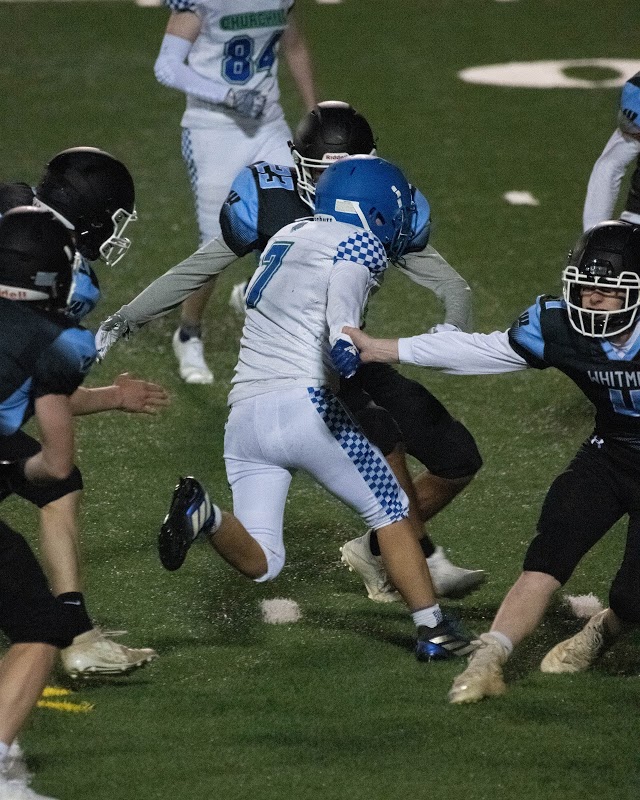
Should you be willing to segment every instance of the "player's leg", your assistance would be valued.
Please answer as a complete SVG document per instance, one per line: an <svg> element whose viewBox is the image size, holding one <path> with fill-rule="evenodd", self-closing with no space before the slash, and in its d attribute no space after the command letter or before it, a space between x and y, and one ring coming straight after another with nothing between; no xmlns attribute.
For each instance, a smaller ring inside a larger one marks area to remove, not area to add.
<svg viewBox="0 0 640 800"><path fill-rule="evenodd" d="M304 470L329 491L359 513L373 529L378 530L382 561L388 574L409 608L418 630L416 653L419 659L428 660L470 653L469 641L444 620L436 600L427 565L419 545L414 527L408 517L408 500L380 450L372 445L355 424L340 401L326 389L309 389L307 398L300 397L297 411L290 416L298 422L299 428L291 432L290 463L296 468Z"/></svg>
<svg viewBox="0 0 640 800"><path fill-rule="evenodd" d="M591 617L583 628L577 634L555 646L544 658L541 664L541 671L557 673L584 671L597 661L601 655L623 635L640 624L640 490L636 475L620 469L618 473L618 493L628 499L627 509L629 516L626 544L622 562L609 590L609 607Z"/></svg>
<svg viewBox="0 0 640 800"><path fill-rule="evenodd" d="M489 632L480 637L482 645L471 657L467 669L455 679L448 698L455 703L473 702L506 691L502 676L502 667L515 647L537 628L555 591L566 582L581 559L625 512L608 462L587 445L583 446L567 470L555 479L546 496L538 523L536 536L530 544L524 559L523 572L503 600Z"/></svg>
<svg viewBox="0 0 640 800"><path fill-rule="evenodd" d="M201 243L208 241L220 233L219 213L233 181L240 169L251 161L252 142L235 124L222 122L215 128L184 128L182 132L182 153L191 182ZM204 312L214 288L216 276L186 299L181 306L180 325L173 337L173 349L179 364L180 376L188 383L209 384L213 382L213 375L204 358L202 328Z"/></svg>
<svg viewBox="0 0 640 800"><path fill-rule="evenodd" d="M413 480L413 489L409 491L410 504L423 523L444 508L470 481L482 463L473 438L459 422L453 419L439 401L421 385L404 377L387 365L371 364L362 367L354 378L341 384L341 397L356 417L370 440L381 448L406 492L408 474L403 449L397 443L405 441L407 451L439 474L428 470ZM478 586L485 578L484 571L458 567L450 561L442 547L436 547L422 528L419 543L427 559L437 596L463 596ZM342 548L343 558L347 563L352 550L357 553L359 565L369 565L372 575L379 552L376 532L368 532L363 536L349 542ZM368 594L373 599L386 602L398 598L385 575L379 575L379 590L368 586ZM366 406L362 399L363 394L375 401L378 412ZM395 428L395 438L390 438Z"/></svg>

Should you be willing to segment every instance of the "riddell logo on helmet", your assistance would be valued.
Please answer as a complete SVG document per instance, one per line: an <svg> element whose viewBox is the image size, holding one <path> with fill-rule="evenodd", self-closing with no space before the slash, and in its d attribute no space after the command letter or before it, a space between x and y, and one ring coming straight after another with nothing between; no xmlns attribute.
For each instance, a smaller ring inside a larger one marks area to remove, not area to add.
<svg viewBox="0 0 640 800"><path fill-rule="evenodd" d="M4 286L0 286L0 297L11 300L27 300L28 291L22 289Z"/></svg>
<svg viewBox="0 0 640 800"><path fill-rule="evenodd" d="M344 159L350 155L347 153L325 153L323 157L323 161L334 162Z"/></svg>

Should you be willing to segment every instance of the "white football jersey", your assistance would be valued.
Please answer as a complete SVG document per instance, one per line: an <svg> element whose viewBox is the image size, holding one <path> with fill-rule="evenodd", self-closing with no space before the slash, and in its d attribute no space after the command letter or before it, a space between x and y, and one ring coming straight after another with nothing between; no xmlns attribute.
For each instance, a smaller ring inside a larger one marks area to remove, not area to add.
<svg viewBox="0 0 640 800"><path fill-rule="evenodd" d="M278 102L280 93L277 78L279 40L287 25L287 16L295 0L191 0L165 0L171 11L190 11L198 15L202 22L201 30L188 55L188 65L203 76L225 84L231 89L256 89L268 98L260 121L268 122L283 114ZM183 127L197 127L205 124L211 114L222 114L226 112L208 102L187 94L187 107L182 122Z"/></svg>
<svg viewBox="0 0 640 800"><path fill-rule="evenodd" d="M270 239L264 250L258 267L247 289L245 300L247 307L239 357L228 403L266 392L298 386L309 387L331 386L336 380L329 356L330 350L345 325L359 328L369 292L377 285L387 265L387 255L380 241L370 232L341 222L305 219L286 226Z"/></svg>

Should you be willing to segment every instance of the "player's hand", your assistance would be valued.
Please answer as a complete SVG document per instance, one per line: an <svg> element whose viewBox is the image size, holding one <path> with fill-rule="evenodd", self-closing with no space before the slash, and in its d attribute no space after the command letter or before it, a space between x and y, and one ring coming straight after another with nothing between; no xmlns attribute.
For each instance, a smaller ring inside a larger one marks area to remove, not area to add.
<svg viewBox="0 0 640 800"><path fill-rule="evenodd" d="M123 315L119 313L115 313L101 323L95 335L95 346L98 353L98 361L103 361L108 351L116 342L122 338L128 338L131 332L128 322Z"/></svg>
<svg viewBox="0 0 640 800"><path fill-rule="evenodd" d="M435 334L443 332L459 332L460 328L450 323L439 323L431 327L427 332L431 334Z"/></svg>
<svg viewBox="0 0 640 800"><path fill-rule="evenodd" d="M169 405L170 399L164 388L156 384L134 378L127 373L123 373L115 379L114 384L119 388L121 397L119 408L127 412L154 414L161 408Z"/></svg>
<svg viewBox="0 0 640 800"><path fill-rule="evenodd" d="M345 378L350 378L355 374L361 362L358 350L351 338L344 333L337 339L330 352L331 361L339 375Z"/></svg>
<svg viewBox="0 0 640 800"><path fill-rule="evenodd" d="M223 104L239 114L253 119L257 119L262 115L266 101L266 96L257 90L236 90L230 89L226 96Z"/></svg>

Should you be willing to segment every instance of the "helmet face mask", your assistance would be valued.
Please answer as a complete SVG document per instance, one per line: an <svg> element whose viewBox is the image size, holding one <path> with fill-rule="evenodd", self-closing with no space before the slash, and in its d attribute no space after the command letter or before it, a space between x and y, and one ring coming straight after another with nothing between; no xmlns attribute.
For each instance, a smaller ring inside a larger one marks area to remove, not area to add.
<svg viewBox="0 0 640 800"><path fill-rule="evenodd" d="M297 189L302 200L313 210L315 201L315 190L318 174L337 161L352 155L362 154L375 155L375 140L367 120L347 103L336 101L324 101L313 108L301 121L296 130L293 140L289 144L297 176Z"/></svg>
<svg viewBox="0 0 640 800"><path fill-rule="evenodd" d="M416 209L408 182L400 170L389 162L375 156L354 156L335 162L319 179L316 196L316 217L322 219L327 218L354 225L370 231L380 240L392 262L400 260L415 233Z"/></svg>
<svg viewBox="0 0 640 800"><path fill-rule="evenodd" d="M60 153L51 160L35 192L37 204L52 211L61 222L74 230L77 246L82 255L91 261L101 258L107 265L114 265L122 258L132 242L122 234L128 224L136 219L134 184L126 166L109 154L95 148L81 147L67 150Z"/></svg>
<svg viewBox="0 0 640 800"><path fill-rule="evenodd" d="M13 208L0 219L0 296L9 299L33 303L48 311L66 312L71 302L81 258L74 245L71 231L66 228L49 212L30 206Z"/></svg>
<svg viewBox="0 0 640 800"><path fill-rule="evenodd" d="M590 338L605 338L614 337L631 329L637 322L640 309L640 228L623 222L605 222L589 230L582 236L569 256L568 263L562 274L563 294L571 326L580 334ZM596 307L584 308L585 295L598 292L605 297L615 296L617 308Z"/></svg>

